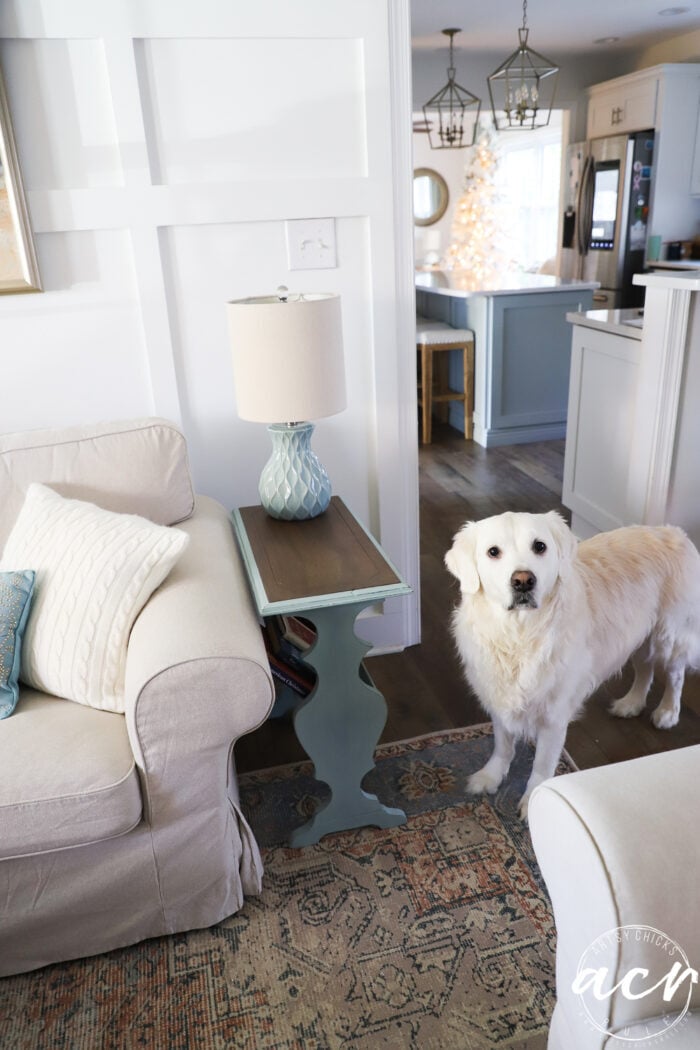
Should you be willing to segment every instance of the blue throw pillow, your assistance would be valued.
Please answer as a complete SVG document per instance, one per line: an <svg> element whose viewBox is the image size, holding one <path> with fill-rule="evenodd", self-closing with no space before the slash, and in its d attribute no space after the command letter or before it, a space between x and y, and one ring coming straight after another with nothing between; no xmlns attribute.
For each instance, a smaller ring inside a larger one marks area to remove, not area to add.
<svg viewBox="0 0 700 1050"><path fill-rule="evenodd" d="M0 719L8 717L14 711L19 693L18 682L20 667L20 656L22 636L28 619L35 576L33 570L12 572L0 572Z"/></svg>

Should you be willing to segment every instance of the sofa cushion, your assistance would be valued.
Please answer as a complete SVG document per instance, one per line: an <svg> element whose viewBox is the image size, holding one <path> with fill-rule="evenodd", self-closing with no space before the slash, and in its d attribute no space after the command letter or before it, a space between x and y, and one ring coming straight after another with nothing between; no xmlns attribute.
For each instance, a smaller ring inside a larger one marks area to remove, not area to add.
<svg viewBox="0 0 700 1050"><path fill-rule="evenodd" d="M133 622L148 598L169 572L190 540L184 531L156 525L136 515L116 514L79 500L65 499L42 484L32 484L0 560L0 571L30 565L36 572L35 594L22 648L21 681L46 692L108 711L124 712L124 679L128 638Z"/></svg>
<svg viewBox="0 0 700 1050"><path fill-rule="evenodd" d="M81 845L121 835L135 827L141 820L142 808L140 785L128 739L125 718L121 715L99 711L23 688L16 713L0 725L0 859L29 855Z"/></svg>
<svg viewBox="0 0 700 1050"><path fill-rule="evenodd" d="M0 719L4 719L13 713L17 702L19 689L18 681L19 677L22 639L29 612L35 577L32 571L0 573Z"/></svg>
<svg viewBox="0 0 700 1050"><path fill-rule="evenodd" d="M64 496L90 501L108 510L137 514L162 525L171 525L190 517L194 508L194 497L184 436L172 423L156 417L121 422L85 425L76 427L5 434L0 437L0 550L22 506L26 489L31 482L37 481L49 485Z"/></svg>

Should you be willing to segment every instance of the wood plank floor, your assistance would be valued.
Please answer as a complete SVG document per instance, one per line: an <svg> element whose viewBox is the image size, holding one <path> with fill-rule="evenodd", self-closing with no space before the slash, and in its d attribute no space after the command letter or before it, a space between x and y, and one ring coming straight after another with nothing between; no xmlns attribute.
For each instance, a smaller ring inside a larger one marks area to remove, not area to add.
<svg viewBox="0 0 700 1050"><path fill-rule="evenodd" d="M421 584L422 592L422 643L399 654L371 658L367 667L387 702L388 716L381 742L394 741L436 731L484 722L487 718L463 679L448 630L449 617L458 597L457 583L444 568L443 559L455 533L464 522L509 510L538 512L554 509L568 516L561 502L564 442L555 441L485 450L446 425L434 424L433 443L420 449ZM632 721L613 718L607 711L610 701L627 690L631 676L625 671L620 678L607 683L590 699L582 717L569 728L566 748L581 769L700 742L700 677L687 678L680 724L672 730L656 730L649 720L649 712L661 693L655 684L646 713ZM239 771L265 768L305 757L289 721L274 719L239 741L236 746L236 760Z"/></svg>

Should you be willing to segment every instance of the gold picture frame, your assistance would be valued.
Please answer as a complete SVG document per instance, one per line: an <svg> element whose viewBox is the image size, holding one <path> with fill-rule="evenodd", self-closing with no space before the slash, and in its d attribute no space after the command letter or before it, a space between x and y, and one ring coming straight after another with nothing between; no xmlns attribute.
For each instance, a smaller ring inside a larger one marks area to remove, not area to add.
<svg viewBox="0 0 700 1050"><path fill-rule="evenodd" d="M425 167L419 167L414 170L414 225L419 226L429 226L439 221L445 213L449 200L449 192L447 184L442 175L433 169Z"/></svg>
<svg viewBox="0 0 700 1050"><path fill-rule="evenodd" d="M0 295L42 291L42 288L27 206L22 183L11 119L3 79L0 71Z"/></svg>

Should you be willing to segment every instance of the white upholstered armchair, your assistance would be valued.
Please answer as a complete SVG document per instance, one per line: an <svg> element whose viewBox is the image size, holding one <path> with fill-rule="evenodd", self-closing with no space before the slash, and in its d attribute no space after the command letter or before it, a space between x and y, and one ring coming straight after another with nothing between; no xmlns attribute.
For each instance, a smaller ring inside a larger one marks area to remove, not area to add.
<svg viewBox="0 0 700 1050"><path fill-rule="evenodd" d="M548 1050L627 1050L664 1045L679 1050L696 1050L700 1045L700 988L691 971L700 971L700 910L697 905L700 876L700 746L693 746L553 778L538 786L530 800L528 818L537 859L551 897L557 929L556 975L557 999L549 1034ZM596 988L594 980L605 971L605 978Z"/></svg>

